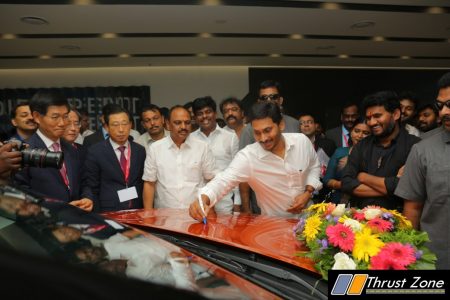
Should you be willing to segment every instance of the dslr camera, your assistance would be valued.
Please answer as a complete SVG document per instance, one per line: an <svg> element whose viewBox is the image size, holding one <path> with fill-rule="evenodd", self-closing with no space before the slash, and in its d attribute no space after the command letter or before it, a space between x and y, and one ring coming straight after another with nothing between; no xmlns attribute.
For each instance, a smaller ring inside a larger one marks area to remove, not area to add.
<svg viewBox="0 0 450 300"><path fill-rule="evenodd" d="M60 169L63 163L64 157L63 152L52 152L47 149L34 148L34 149L29 148L26 143L16 139L12 139L4 142L5 143L14 143L15 145L13 149L15 151L20 151L22 156L21 167L53 168Z"/></svg>

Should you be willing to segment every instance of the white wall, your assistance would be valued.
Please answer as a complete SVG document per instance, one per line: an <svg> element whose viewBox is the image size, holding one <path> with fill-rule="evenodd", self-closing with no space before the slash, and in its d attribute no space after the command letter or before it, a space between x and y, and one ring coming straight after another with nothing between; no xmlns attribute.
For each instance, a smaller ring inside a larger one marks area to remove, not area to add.
<svg viewBox="0 0 450 300"><path fill-rule="evenodd" d="M151 95L152 103L161 106L171 107L176 104L183 104L198 97L209 95L213 97L218 104L226 97L233 96L242 98L248 93L248 67L127 67L123 68L84 68L38 69L14 69L0 70L0 88L28 88L51 87L83 87L106 86L149 85L151 89Z"/></svg>

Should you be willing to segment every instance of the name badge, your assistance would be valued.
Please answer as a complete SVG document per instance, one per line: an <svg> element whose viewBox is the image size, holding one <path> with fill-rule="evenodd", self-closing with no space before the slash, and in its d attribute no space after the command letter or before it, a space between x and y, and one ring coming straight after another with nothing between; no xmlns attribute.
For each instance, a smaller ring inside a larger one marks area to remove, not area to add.
<svg viewBox="0 0 450 300"><path fill-rule="evenodd" d="M134 186L132 187L131 187L117 191L119 198L120 202L123 202L138 198L138 196L136 188Z"/></svg>

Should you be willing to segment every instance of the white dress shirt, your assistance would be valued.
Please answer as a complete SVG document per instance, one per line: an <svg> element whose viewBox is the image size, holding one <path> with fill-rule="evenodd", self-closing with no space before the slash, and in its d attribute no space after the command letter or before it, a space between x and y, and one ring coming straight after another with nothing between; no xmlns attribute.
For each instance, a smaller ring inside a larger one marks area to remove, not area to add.
<svg viewBox="0 0 450 300"><path fill-rule="evenodd" d="M213 153L218 171L222 171L227 168L238 151L239 145L239 141L234 131L232 133L223 129L216 125L216 128L207 137L199 128L191 134L194 137L207 143ZM233 191L225 195L219 203L215 207L216 211L232 213L233 204L240 205L241 201L238 186ZM232 197L234 192L234 204Z"/></svg>
<svg viewBox="0 0 450 300"><path fill-rule="evenodd" d="M119 149L120 145L116 143L111 139L109 139L110 143L112 146L114 150L114 152L118 160L118 161L120 165L120 159L121 153ZM125 150L124 152L125 158L129 159L128 158L129 146L130 145L128 141L122 146L125 146Z"/></svg>
<svg viewBox="0 0 450 300"><path fill-rule="evenodd" d="M178 149L170 135L158 141L157 141L150 146L145 162L143 178L143 181L156 182L156 188L154 202L154 208L166 207L175 208L188 208L191 202L197 198L199 188L203 186L205 182L213 178L217 172L214 157L208 146L208 144L190 136L186 140Z"/></svg>
<svg viewBox="0 0 450 300"><path fill-rule="evenodd" d="M248 182L250 186L255 192L258 205L261 209L262 214L275 216L292 217L297 216L286 211L293 203L295 197L305 192L305 186L309 185L319 190L322 186L320 179L320 165L315 151L311 142L305 135L296 133L282 133L286 144L284 160L271 152L264 150L259 143L253 143L238 152L228 168L220 173L201 190L201 194L207 195L213 205L237 185L242 182Z"/></svg>
<svg viewBox="0 0 450 300"><path fill-rule="evenodd" d="M49 151L54 152L56 151L53 148L53 144L55 143L59 143L57 144L61 145L60 140L59 138L56 142L54 141L53 141L46 136L38 129L36 132L37 134L42 140L46 146ZM61 152L62 150L62 146L60 146L61 148Z"/></svg>
<svg viewBox="0 0 450 300"><path fill-rule="evenodd" d="M153 139L148 132L145 132L136 139L135 142L145 147L146 151L148 151L149 146L153 143L157 141ZM165 130L164 131L164 137L165 137L169 135L169 131Z"/></svg>

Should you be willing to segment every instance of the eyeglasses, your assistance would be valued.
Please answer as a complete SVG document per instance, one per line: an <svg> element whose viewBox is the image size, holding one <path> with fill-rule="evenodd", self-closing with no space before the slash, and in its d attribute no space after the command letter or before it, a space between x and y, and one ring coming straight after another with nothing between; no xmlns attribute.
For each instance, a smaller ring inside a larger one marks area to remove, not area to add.
<svg viewBox="0 0 450 300"><path fill-rule="evenodd" d="M435 106L438 111L442 110L444 106L445 106L450 109L450 100L448 100L444 102L439 101L435 101Z"/></svg>
<svg viewBox="0 0 450 300"><path fill-rule="evenodd" d="M50 118L50 119L53 123L57 123L60 120L64 121L62 122L66 122L70 119L69 118L68 114L61 115L57 114L53 115L50 116L46 115L45 116L49 118Z"/></svg>
<svg viewBox="0 0 450 300"><path fill-rule="evenodd" d="M120 126L125 127L129 125L131 123L129 122L120 122L122 123L116 122L112 122L114 123L109 124L109 127L118 128Z"/></svg>
<svg viewBox="0 0 450 300"><path fill-rule="evenodd" d="M280 94L270 94L268 95L261 95L259 98L259 100L264 101L274 101L278 100L281 96Z"/></svg>

